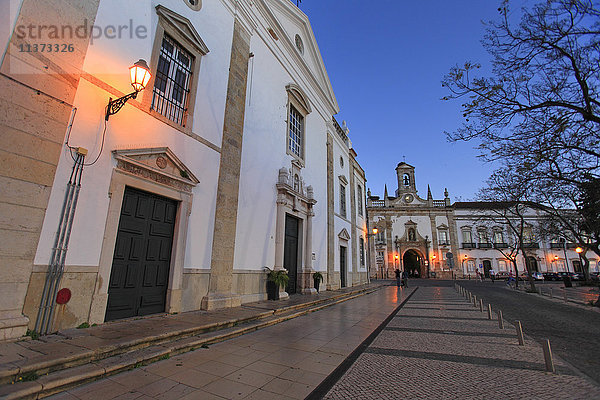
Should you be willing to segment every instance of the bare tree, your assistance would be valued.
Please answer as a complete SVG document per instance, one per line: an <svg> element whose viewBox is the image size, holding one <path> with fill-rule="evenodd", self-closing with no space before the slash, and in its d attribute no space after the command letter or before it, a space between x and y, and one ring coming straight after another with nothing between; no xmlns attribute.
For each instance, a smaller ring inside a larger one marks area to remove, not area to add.
<svg viewBox="0 0 600 400"><path fill-rule="evenodd" d="M493 173L487 182L487 186L478 193L478 199L489 204L486 218L505 227L511 236L508 250L504 254L512 256L507 258L512 262L518 282L517 254L521 254L525 262L526 271L531 288L535 291L535 282L532 276L531 264L527 260L534 255L529 253L531 249L535 249L534 233L541 210L528 199L532 192L533 182L526 176L513 174L510 169L499 169Z"/></svg>
<svg viewBox="0 0 600 400"><path fill-rule="evenodd" d="M469 62L451 69L441 82L450 92L444 99L464 99L463 108L464 125L456 131L446 134L450 141L479 141L480 157L488 161L499 161L511 174L527 176L534 184L527 199L547 206L550 214L579 242L600 256L597 209L587 212L583 207L590 207L589 194L600 192L600 8L596 0L547 0L520 12L521 20L517 25L512 22L519 12L509 8L510 2L505 0L499 9L500 20L488 24L487 32L482 42L492 57L492 76L486 77L478 76L480 64ZM574 226L569 218L564 218L564 209L576 209L582 219Z"/></svg>

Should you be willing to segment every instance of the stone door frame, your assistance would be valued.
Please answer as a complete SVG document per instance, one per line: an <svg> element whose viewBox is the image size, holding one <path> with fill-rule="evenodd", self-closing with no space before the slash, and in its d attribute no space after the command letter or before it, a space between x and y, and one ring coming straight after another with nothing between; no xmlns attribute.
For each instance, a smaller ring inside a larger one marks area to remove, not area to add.
<svg viewBox="0 0 600 400"><path fill-rule="evenodd" d="M122 205L126 186L141 190L177 201L178 205L176 213L167 292L165 306L165 312L173 313L181 311L183 272L189 217L191 213L193 196L192 189L198 181L168 148L149 149L118 151L112 151L118 165L113 170L109 187L109 195L110 199L100 257L98 274L90 308L89 323L104 323L108 298L108 288ZM165 159L175 168L185 172L186 177L181 179L152 167L147 163L138 161L135 156L145 157L146 159L155 160L162 157L161 164Z"/></svg>

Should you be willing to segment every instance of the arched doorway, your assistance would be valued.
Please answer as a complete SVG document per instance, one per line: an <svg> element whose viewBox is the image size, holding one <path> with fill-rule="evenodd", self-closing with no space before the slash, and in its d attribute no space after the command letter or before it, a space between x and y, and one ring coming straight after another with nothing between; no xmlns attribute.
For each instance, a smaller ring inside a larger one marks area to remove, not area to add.
<svg viewBox="0 0 600 400"><path fill-rule="evenodd" d="M489 274L490 269L492 269L491 261L489 260L483 260L484 275L486 278L490 278L490 272Z"/></svg>
<svg viewBox="0 0 600 400"><path fill-rule="evenodd" d="M423 259L421 255L417 251L413 250L409 250L404 253L403 260L403 265L404 271L406 271L411 278L420 278L425 276L422 269L422 263Z"/></svg>
<svg viewBox="0 0 600 400"><path fill-rule="evenodd" d="M527 264L527 269L532 272L539 272L538 269L538 264L536 258L531 256L528 256L526 260Z"/></svg>

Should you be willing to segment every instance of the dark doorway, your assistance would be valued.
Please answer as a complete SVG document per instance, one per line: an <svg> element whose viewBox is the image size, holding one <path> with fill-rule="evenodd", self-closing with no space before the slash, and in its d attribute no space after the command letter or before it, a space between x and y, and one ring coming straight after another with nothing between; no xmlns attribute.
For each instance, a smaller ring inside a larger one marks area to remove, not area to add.
<svg viewBox="0 0 600 400"><path fill-rule="evenodd" d="M402 261L403 261L403 265L404 271L406 271L409 277L414 278L419 278L423 277L421 269L421 257L416 251L412 250L407 250L404 254Z"/></svg>
<svg viewBox="0 0 600 400"><path fill-rule="evenodd" d="M582 263L578 260L574 260L573 262L572 260L573 270L574 272L579 273L583 273Z"/></svg>
<svg viewBox="0 0 600 400"><path fill-rule="evenodd" d="M484 275L486 278L490 278L490 274L489 272L491 268L492 270L491 261L489 260L483 260Z"/></svg>
<svg viewBox="0 0 600 400"><path fill-rule="evenodd" d="M536 258L531 256L528 256L526 260L527 264L527 269L532 272L539 272L538 269L538 264Z"/></svg>
<svg viewBox="0 0 600 400"><path fill-rule="evenodd" d="M175 201L149 193L127 187L124 194L118 229L108 290L108 301L105 319L107 321L124 318L165 312L165 301L168 284L174 227L177 205Z"/></svg>
<svg viewBox="0 0 600 400"><path fill-rule="evenodd" d="M284 267L288 272L289 280L285 291L289 294L295 294L296 292L298 257L299 229L299 220L296 218L286 214L285 229L284 254Z"/></svg>
<svg viewBox="0 0 600 400"><path fill-rule="evenodd" d="M347 286L346 277L347 272L346 261L347 248L343 246L340 246L340 277L341 287L345 287Z"/></svg>

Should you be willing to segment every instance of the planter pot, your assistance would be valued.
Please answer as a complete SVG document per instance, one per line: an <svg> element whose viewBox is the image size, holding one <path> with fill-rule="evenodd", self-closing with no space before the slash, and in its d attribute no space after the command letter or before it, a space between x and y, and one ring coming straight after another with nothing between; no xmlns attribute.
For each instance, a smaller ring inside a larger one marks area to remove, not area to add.
<svg viewBox="0 0 600 400"><path fill-rule="evenodd" d="M320 279L314 279L314 288L315 288L318 293L319 291L320 283Z"/></svg>
<svg viewBox="0 0 600 400"><path fill-rule="evenodd" d="M267 281L267 292L268 300L278 300L279 298L279 287L275 284L276 283L271 281Z"/></svg>

